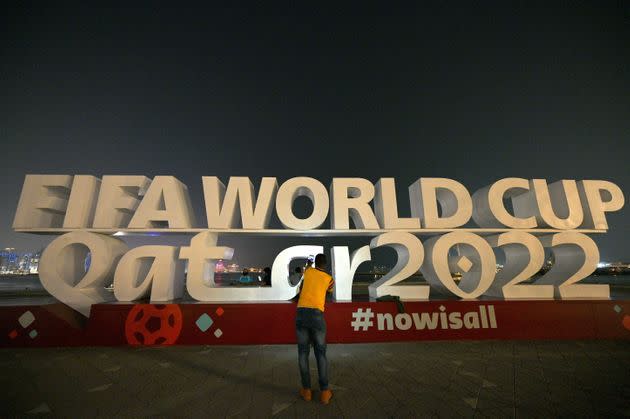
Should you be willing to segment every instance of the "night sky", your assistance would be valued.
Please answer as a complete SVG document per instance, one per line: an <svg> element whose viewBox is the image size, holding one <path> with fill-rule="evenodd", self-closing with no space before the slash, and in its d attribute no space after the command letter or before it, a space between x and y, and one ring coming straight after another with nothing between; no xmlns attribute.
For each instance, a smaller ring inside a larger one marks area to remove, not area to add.
<svg viewBox="0 0 630 419"><path fill-rule="evenodd" d="M0 247L16 247L19 251L36 250L53 238L12 233L11 226L25 173L113 175L117 174L174 175L188 185L199 220L204 220L201 176L250 176L257 186L262 176L276 176L280 182L295 176L312 176L328 185L332 177L396 178L402 215L408 215L407 186L420 177L449 177L463 182L471 192L504 177L560 179L606 179L620 185L627 199L630 191L630 2L618 1L557 8L507 5L498 2L459 6L454 2L425 3L417 8L370 8L358 2L355 6L326 8L317 3L272 9L252 7L78 9L74 8L8 8L1 15L0 108L1 162ZM236 258L241 264L270 265L278 250L297 243L349 244L352 248L369 242L369 238L332 240L228 238L220 242L236 247ZM607 215L611 233L594 236L604 260L630 260L630 203L623 210ZM159 242L152 239L132 240L131 244ZM183 237L160 241L184 243Z"/></svg>

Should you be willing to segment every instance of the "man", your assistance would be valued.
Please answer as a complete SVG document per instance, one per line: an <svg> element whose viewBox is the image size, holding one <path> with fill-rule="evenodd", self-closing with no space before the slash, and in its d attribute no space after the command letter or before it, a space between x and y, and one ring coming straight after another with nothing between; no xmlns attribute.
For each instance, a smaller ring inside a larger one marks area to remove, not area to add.
<svg viewBox="0 0 630 419"><path fill-rule="evenodd" d="M313 345L318 368L319 386L321 391L320 400L323 404L328 404L333 395L328 386L328 377L326 351L326 325L324 317L324 306L327 292L332 292L334 281L332 277L324 271L327 264L326 255L318 254L315 258L315 268L307 269L304 273L302 287L297 307L296 326L296 331L298 347L298 358L302 387L299 393L304 400L310 401L312 397L309 364L310 345Z"/></svg>

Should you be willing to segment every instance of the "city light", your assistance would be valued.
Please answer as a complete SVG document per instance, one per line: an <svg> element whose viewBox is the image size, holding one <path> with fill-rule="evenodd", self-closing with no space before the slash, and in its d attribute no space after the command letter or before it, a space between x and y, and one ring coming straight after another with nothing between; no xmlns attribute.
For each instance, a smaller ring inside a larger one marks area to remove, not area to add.
<svg viewBox="0 0 630 419"><path fill-rule="evenodd" d="M0 275L19 275L38 274L38 268L41 252L29 252L21 254L17 253L14 248L4 248L0 253Z"/></svg>

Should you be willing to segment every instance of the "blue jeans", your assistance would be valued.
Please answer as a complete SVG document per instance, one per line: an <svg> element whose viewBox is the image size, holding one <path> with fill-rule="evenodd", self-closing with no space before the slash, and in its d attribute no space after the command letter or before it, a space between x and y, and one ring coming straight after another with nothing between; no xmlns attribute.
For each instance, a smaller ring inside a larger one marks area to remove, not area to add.
<svg viewBox="0 0 630 419"><path fill-rule="evenodd" d="M318 368L320 390L328 390L328 377L326 351L326 325L323 312L317 309L305 308L297 308L296 325L296 332L298 348L298 360L302 385L303 388L311 388L311 383L309 365L309 361L310 345L313 345Z"/></svg>

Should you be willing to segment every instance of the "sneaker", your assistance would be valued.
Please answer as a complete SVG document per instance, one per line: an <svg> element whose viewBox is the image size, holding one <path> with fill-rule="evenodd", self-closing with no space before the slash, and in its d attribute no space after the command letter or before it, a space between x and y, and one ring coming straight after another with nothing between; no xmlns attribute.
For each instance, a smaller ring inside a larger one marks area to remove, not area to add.
<svg viewBox="0 0 630 419"><path fill-rule="evenodd" d="M312 397L312 394L311 389L305 388L301 388L300 391L300 396L306 401L311 401Z"/></svg>
<svg viewBox="0 0 630 419"><path fill-rule="evenodd" d="M320 400L322 404L328 404L333 396L333 395L332 391L327 389L328 390L323 390L321 391Z"/></svg>

